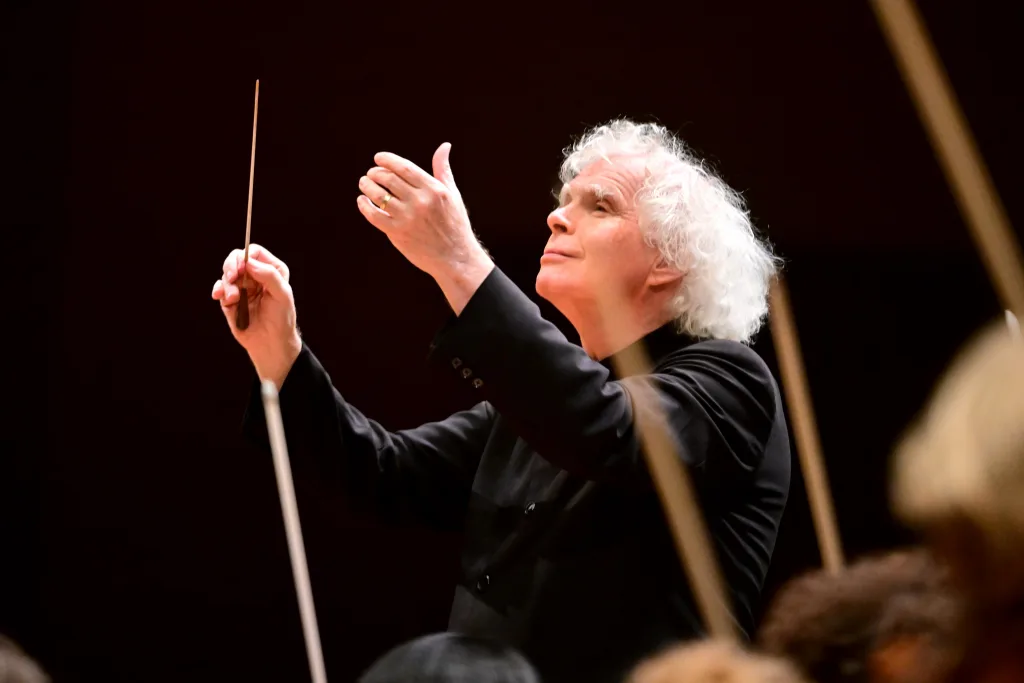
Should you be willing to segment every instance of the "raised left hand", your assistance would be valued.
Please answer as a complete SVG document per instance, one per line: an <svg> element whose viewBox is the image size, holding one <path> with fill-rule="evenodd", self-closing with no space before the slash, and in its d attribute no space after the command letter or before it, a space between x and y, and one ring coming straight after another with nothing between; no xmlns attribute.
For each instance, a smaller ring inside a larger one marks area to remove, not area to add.
<svg viewBox="0 0 1024 683"><path fill-rule="evenodd" d="M434 277L439 283L450 278L453 272L465 270L489 260L472 229L464 203L454 180L449 161L450 143L444 143L435 152L433 158L433 176L406 159L387 152L376 153L374 160L377 165L358 181L362 195L357 198L358 208L370 223L385 233L394 246L415 266Z"/></svg>

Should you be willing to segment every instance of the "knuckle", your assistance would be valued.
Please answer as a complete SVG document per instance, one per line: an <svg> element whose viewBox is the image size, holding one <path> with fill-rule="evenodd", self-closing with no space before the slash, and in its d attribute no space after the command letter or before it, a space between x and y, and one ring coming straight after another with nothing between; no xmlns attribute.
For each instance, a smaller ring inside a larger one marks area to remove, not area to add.
<svg viewBox="0 0 1024 683"><path fill-rule="evenodd" d="M434 182L430 184L430 192L435 202L443 202L447 200L448 196L448 189L441 182Z"/></svg>

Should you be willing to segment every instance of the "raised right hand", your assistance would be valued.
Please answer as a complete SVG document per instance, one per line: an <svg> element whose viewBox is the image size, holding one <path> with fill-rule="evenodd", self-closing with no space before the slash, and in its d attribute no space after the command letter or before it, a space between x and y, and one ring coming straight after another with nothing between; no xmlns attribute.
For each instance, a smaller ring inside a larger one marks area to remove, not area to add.
<svg viewBox="0 0 1024 683"><path fill-rule="evenodd" d="M212 298L219 301L229 327L234 337L247 352L261 380L272 380L280 389L301 349L302 343L297 329L294 297L289 282L289 270L286 264L258 244L250 244L248 264L244 260L244 251L240 249L233 250L224 261L221 278L213 285ZM251 286L247 288L250 324L243 332L235 326L236 310L239 303L241 278L244 273L248 274Z"/></svg>

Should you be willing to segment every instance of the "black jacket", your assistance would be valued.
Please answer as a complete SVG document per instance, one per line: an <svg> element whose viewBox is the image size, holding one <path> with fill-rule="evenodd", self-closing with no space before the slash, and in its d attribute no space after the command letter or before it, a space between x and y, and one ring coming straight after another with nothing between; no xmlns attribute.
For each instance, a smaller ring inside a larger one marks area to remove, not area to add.
<svg viewBox="0 0 1024 683"><path fill-rule="evenodd" d="M540 316L538 308L500 271L495 268L464 308L436 337L429 357L479 403L442 421L403 431L389 431L346 403L309 349L304 347L279 393L291 458L319 459L342 471L350 493L385 505L410 507L429 523L465 530L461 581L457 584L449 625L451 630L493 637L521 648L548 681L616 681L642 657L675 640L702 634L702 627L645 465L634 426L629 378L615 378L608 362L596 362ZM732 341L698 341L678 335L668 325L643 339L656 368L651 379L693 478L729 591L736 622L749 635L788 493L791 463L780 391L763 361L747 346ZM257 391L245 419L248 433L266 443L266 427Z"/></svg>

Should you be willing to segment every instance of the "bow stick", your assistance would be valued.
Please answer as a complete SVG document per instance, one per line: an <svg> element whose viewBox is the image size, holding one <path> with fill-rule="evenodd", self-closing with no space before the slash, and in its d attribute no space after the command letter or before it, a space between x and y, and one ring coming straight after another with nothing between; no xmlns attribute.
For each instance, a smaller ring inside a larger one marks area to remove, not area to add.
<svg viewBox="0 0 1024 683"><path fill-rule="evenodd" d="M786 286L781 276L772 283L770 293L770 328L783 381L782 385L790 415L816 535L824 566L829 573L837 573L843 568L844 558L812 403L800 346Z"/></svg>
<svg viewBox="0 0 1024 683"><path fill-rule="evenodd" d="M958 205L971 233L990 278L1004 307L1020 317L1024 316L1024 271L1019 246L1013 236L1007 216L957 100L913 0L872 0L872 7L896 61Z"/></svg>
<svg viewBox="0 0 1024 683"><path fill-rule="evenodd" d="M1018 342L1024 342L1024 333L1023 335L1020 324L1016 316L1011 311L1007 310L1005 313L1007 325L1009 329L1011 337Z"/></svg>
<svg viewBox="0 0 1024 683"><path fill-rule="evenodd" d="M695 600L711 637L736 642L737 635L712 544L687 471L668 426L668 422L657 396L648 379L652 369L652 364L643 343L635 343L613 355L611 361L619 377L630 377L633 384L629 393L634 405L635 424L648 469L659 495L684 571L688 578ZM610 330L623 329L614 323L614 318L625 319L624 315L610 315L605 319L613 322L605 328ZM609 307L608 314L625 312L624 302L618 301L618 310Z"/></svg>
<svg viewBox="0 0 1024 683"><path fill-rule="evenodd" d="M309 575L291 471L277 389L272 381L263 380L261 392L272 452L294 579L297 593L308 659L313 683L326 683L326 676Z"/></svg>
<svg viewBox="0 0 1024 683"><path fill-rule="evenodd" d="M247 265L249 252L254 173L258 107L259 82L257 78L255 90L254 113L252 139L249 184L244 251L244 261ZM248 289L250 282L248 273L244 271L240 285L239 302L236 308L236 328L240 330L246 330L249 324Z"/></svg>

